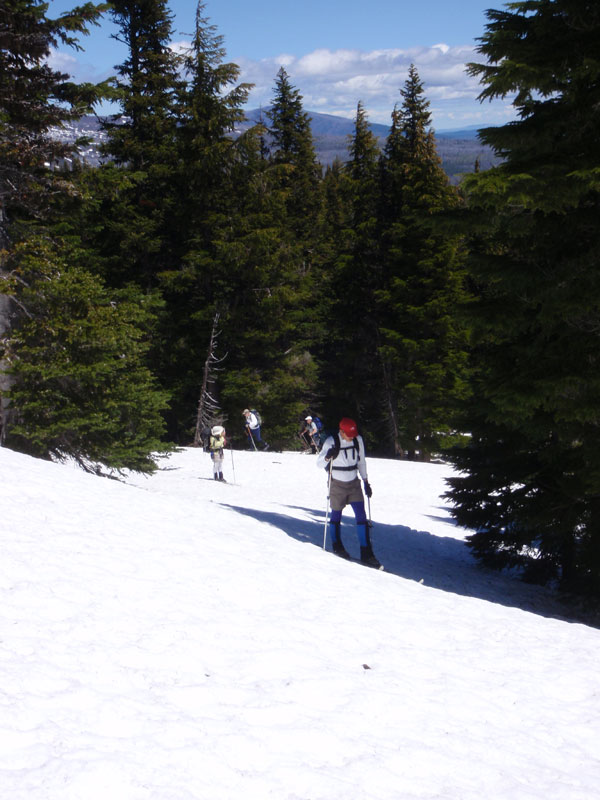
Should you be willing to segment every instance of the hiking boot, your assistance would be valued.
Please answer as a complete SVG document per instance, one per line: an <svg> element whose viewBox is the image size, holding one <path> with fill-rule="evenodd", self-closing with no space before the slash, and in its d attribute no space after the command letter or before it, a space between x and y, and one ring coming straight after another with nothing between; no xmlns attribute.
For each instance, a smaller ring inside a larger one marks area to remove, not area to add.
<svg viewBox="0 0 600 800"><path fill-rule="evenodd" d="M374 568L378 569L382 566L375 556L370 545L366 547L360 547L360 559L361 563Z"/></svg>
<svg viewBox="0 0 600 800"><path fill-rule="evenodd" d="M332 546L333 552L337 555L343 558L347 559L351 559L351 557L345 548L341 541L335 541Z"/></svg>
<svg viewBox="0 0 600 800"><path fill-rule="evenodd" d="M330 522L330 532L332 544L332 549L335 554L347 559L351 559L351 557L346 550L342 542L341 535L341 522Z"/></svg>

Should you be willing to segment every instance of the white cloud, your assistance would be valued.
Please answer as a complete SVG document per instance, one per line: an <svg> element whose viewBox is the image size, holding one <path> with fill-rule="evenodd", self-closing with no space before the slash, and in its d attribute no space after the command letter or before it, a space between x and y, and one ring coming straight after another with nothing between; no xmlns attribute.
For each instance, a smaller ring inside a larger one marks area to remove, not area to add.
<svg viewBox="0 0 600 800"><path fill-rule="evenodd" d="M72 55L62 52L56 50L52 50L49 55L48 62L52 69L58 70L66 72L70 70L74 70L78 64L78 60Z"/></svg>
<svg viewBox="0 0 600 800"><path fill-rule="evenodd" d="M99 83L114 74L115 70L100 69L91 63L84 61L68 52L63 52L52 49L49 54L47 62L52 69L67 74L72 81L81 82Z"/></svg>
<svg viewBox="0 0 600 800"><path fill-rule="evenodd" d="M230 57L240 68L239 82L254 83L248 103L249 108L269 105L272 101L277 72L281 66L285 68L292 84L302 94L304 109L354 118L357 104L361 101L371 121L389 124L394 105L402 103L400 92L405 83L410 65L414 63L424 86L425 97L429 100L434 128L441 129L470 124L500 124L516 116L509 102L496 101L482 105L476 100L482 88L477 80L466 74L465 67L468 62L481 60L475 49L470 45L450 47L442 42L432 46L365 51L354 49L333 50L322 48L298 56L288 53L260 60ZM74 76L75 80L98 82L114 73L114 69L103 72L71 54L53 52L49 60L53 67ZM171 46L177 53L188 46L190 42L176 41Z"/></svg>
<svg viewBox="0 0 600 800"><path fill-rule="evenodd" d="M284 66L292 83L302 95L305 109L345 116L354 116L358 102L362 102L372 122L388 123L395 104L401 103L400 89L404 86L410 65L414 63L424 86L425 97L430 100L434 126L444 127L458 121L462 124L478 123L482 121L503 122L507 116L507 104L499 102L481 106L477 100L481 87L477 80L468 76L465 70L466 63L479 60L475 48L470 46L451 47L441 42L434 46L366 51L347 49L334 50L320 49L298 57L287 54L258 61L244 59L236 61L242 69L241 80L256 84L249 101L250 108L269 104L272 100L276 74L280 67ZM515 115L508 103L509 117Z"/></svg>

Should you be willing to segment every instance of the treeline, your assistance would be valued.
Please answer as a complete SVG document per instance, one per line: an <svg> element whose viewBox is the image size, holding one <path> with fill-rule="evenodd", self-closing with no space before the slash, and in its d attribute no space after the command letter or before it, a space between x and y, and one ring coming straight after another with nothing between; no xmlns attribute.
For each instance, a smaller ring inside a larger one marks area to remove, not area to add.
<svg viewBox="0 0 600 800"><path fill-rule="evenodd" d="M598 434L598 165L599 10L590 2L535 0L492 12L479 48L488 63L469 65L484 85L482 99L516 95L517 121L482 133L501 161L451 187L436 150L425 93L417 71L411 66L381 150L360 101L346 159L323 169L318 162L303 100L283 67L274 78L272 103L263 120L235 139L230 133L241 120L250 87L239 83L239 67L224 62L223 42L199 2L190 49L182 54L171 51L172 15L165 0L82 6L54 21L39 0L5 0L0 25L0 301L2 436L5 444L39 456L74 457L84 464L151 471L159 451L196 442L202 426L219 421L234 435L242 428L241 409L256 405L266 421L270 444L292 448L302 416L315 411L332 426L343 414L358 417L371 454L426 459L443 451L462 470L450 489L457 520L477 532L470 538L476 554L491 566L519 566L535 578L559 577L568 585L597 592L600 573L600 480L596 442ZM52 46L72 43L103 13L110 13L129 52L112 80L98 86L74 84L44 61ZM50 128L88 113L103 97L119 104L119 119L106 121L105 164L62 171L59 165L74 149L48 137Z"/></svg>

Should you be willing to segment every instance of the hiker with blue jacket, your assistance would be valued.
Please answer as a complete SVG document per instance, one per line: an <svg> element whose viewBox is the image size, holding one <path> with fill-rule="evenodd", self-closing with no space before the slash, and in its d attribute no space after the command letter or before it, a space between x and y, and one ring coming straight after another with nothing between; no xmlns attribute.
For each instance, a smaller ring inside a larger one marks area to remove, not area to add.
<svg viewBox="0 0 600 800"><path fill-rule="evenodd" d="M356 422L352 419L345 417L339 422L339 431L326 439L317 458L317 466L326 469L329 474L329 498L331 510L329 529L334 553L345 558L350 558L342 542L341 535L341 522L342 512L346 505L350 504L355 516L360 547L360 559L362 563L377 568L381 566L372 549L370 534L370 523L367 519L365 509L362 482L366 496L370 499L372 492L367 475L365 449L363 438L359 435Z"/></svg>

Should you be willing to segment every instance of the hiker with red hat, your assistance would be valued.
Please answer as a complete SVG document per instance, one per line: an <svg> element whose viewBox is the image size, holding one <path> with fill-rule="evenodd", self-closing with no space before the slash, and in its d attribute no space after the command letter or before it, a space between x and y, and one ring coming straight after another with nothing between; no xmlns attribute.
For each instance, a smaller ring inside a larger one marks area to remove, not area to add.
<svg viewBox="0 0 600 800"><path fill-rule="evenodd" d="M347 504L351 505L355 516L360 547L360 559L362 563L377 568L381 566L373 553L370 535L370 524L366 516L363 491L361 484L362 478L365 493L369 499L373 495L367 475L365 450L363 438L359 435L356 421L345 416L339 423L339 432L328 437L325 441L317 459L317 466L328 470L329 476L329 500L331 508L330 524L333 552L345 558L351 558L342 543L341 534L341 523L342 511Z"/></svg>

